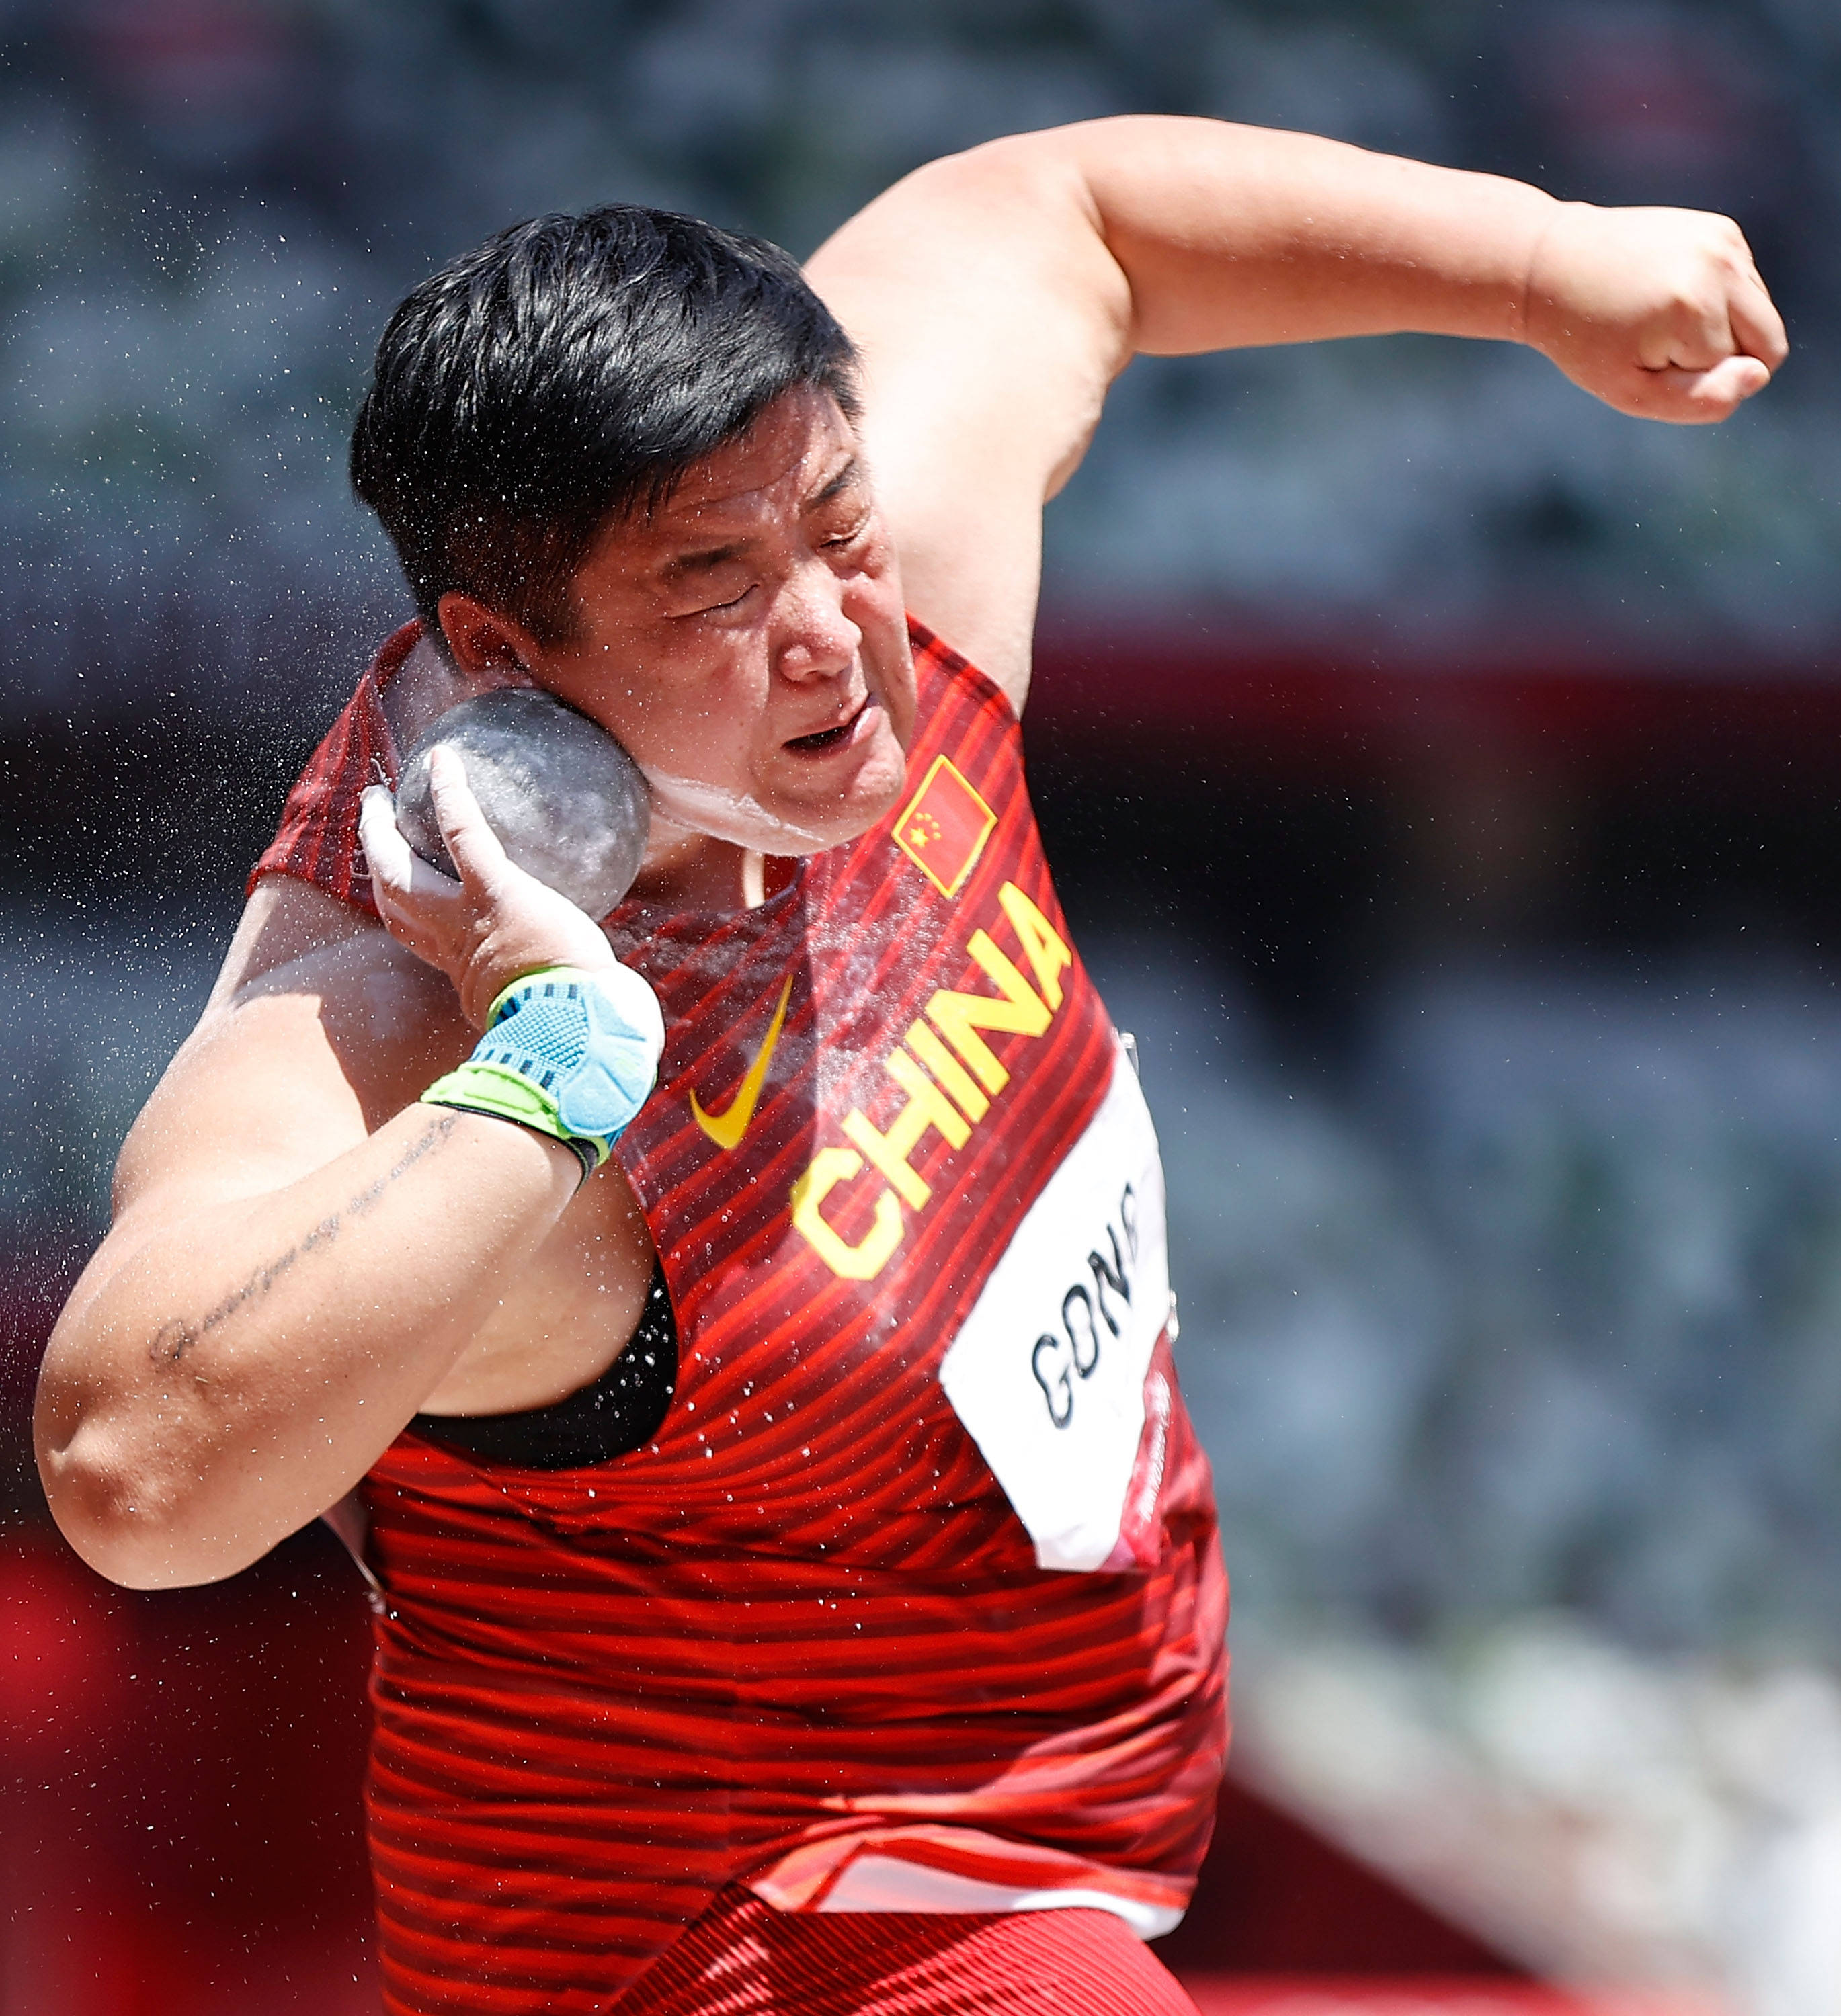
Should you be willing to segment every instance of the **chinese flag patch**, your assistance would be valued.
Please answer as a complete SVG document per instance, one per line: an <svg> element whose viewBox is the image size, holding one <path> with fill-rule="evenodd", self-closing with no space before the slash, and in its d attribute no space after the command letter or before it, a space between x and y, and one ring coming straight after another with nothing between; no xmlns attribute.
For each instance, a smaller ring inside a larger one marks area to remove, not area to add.
<svg viewBox="0 0 1841 2016"><path fill-rule="evenodd" d="M892 836L898 848L922 869L944 895L953 896L960 888L979 856L996 821L989 808L946 756L935 758L921 786L895 824Z"/></svg>

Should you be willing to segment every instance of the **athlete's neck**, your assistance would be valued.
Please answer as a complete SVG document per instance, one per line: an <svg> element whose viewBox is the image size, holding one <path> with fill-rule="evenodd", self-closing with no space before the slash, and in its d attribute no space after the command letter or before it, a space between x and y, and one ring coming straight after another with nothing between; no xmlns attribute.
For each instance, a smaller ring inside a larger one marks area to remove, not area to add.
<svg viewBox="0 0 1841 2016"><path fill-rule="evenodd" d="M667 912L719 913L755 908L785 884L787 864L704 834L686 830L663 819L654 811L647 855L629 899Z"/></svg>

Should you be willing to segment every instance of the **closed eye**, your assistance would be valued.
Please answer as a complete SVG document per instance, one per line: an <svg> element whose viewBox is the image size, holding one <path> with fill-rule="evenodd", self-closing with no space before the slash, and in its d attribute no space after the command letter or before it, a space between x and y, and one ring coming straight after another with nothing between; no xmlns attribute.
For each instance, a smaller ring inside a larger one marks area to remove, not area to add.
<svg viewBox="0 0 1841 2016"><path fill-rule="evenodd" d="M683 613L691 617L730 612L739 609L755 591L755 584L751 583L735 596L725 600L703 605Z"/></svg>
<svg viewBox="0 0 1841 2016"><path fill-rule="evenodd" d="M868 529L870 521L867 514L848 530L824 538L820 543L827 549L838 549L849 546L861 539Z"/></svg>

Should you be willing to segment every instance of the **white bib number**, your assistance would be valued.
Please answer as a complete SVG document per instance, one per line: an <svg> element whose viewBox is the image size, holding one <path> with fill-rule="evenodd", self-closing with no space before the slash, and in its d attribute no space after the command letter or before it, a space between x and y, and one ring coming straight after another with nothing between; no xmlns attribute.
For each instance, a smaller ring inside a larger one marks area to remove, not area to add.
<svg viewBox="0 0 1841 2016"><path fill-rule="evenodd" d="M1091 1571L1106 1564L1116 1546L1144 1420L1144 1384L1151 1354L1169 1315L1164 1182L1154 1129L1136 1077L1120 1049L1105 1100L1022 1222L942 1361L939 1377L950 1402L1034 1541L1038 1563L1045 1568Z"/></svg>

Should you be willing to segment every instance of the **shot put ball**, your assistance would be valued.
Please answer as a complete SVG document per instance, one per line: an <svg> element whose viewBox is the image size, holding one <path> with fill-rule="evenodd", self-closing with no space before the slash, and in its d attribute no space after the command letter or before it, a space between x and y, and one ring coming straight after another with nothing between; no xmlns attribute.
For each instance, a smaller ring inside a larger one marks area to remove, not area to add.
<svg viewBox="0 0 1841 2016"><path fill-rule="evenodd" d="M636 765L615 740L589 718L546 692L506 688L470 699L437 718L414 743L402 766L396 795L396 824L418 856L450 875L456 873L434 812L429 770L433 749L445 744L459 753L473 794L510 860L599 920L615 907L629 891L644 855L650 823L649 789Z"/></svg>

